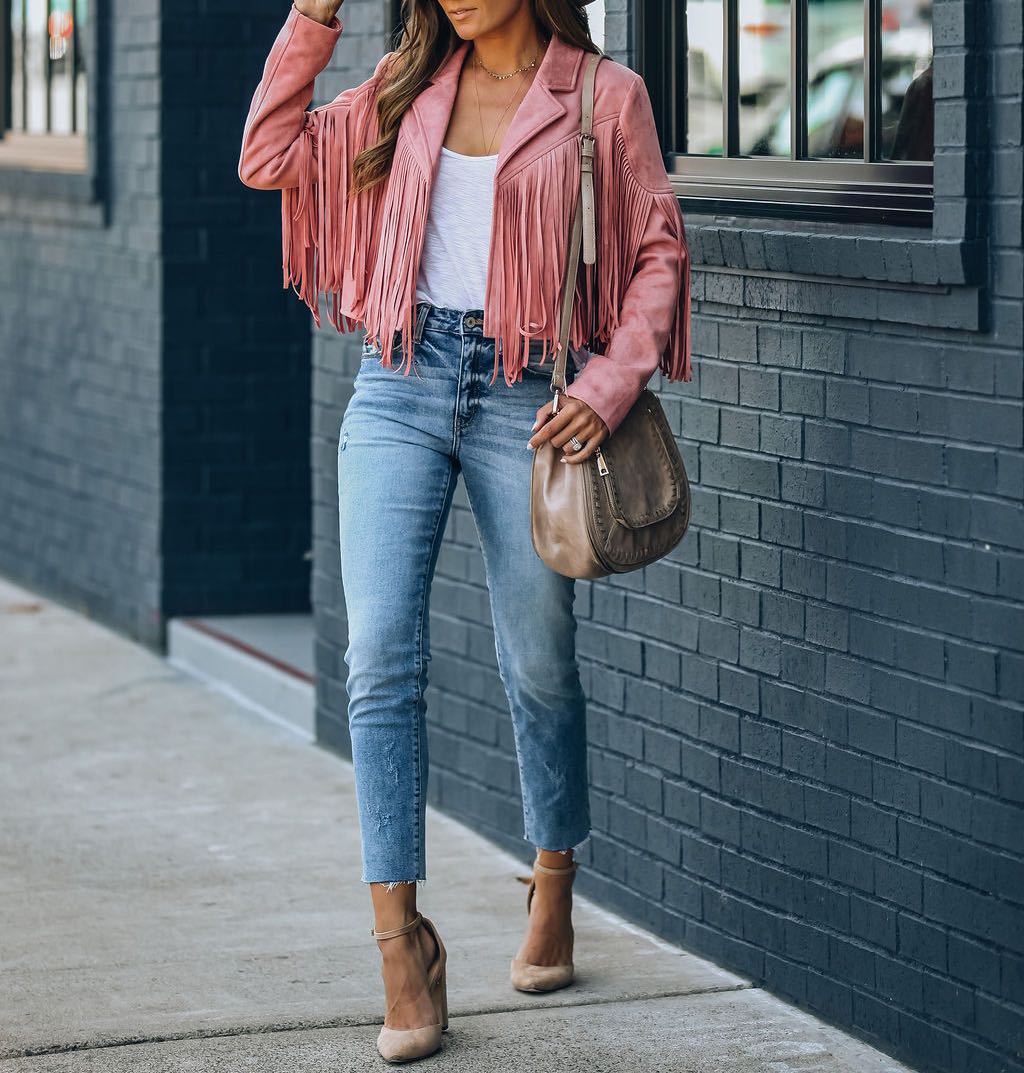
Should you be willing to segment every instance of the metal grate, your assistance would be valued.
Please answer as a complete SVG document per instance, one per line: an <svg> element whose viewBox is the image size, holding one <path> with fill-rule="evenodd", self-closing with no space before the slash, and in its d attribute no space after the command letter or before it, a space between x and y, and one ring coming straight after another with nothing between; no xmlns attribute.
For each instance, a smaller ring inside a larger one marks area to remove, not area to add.
<svg viewBox="0 0 1024 1073"><path fill-rule="evenodd" d="M0 102L4 129L26 134L82 134L86 130L88 85L84 41L90 0L2 0L2 46L0 52Z"/></svg>
<svg viewBox="0 0 1024 1073"><path fill-rule="evenodd" d="M931 226L933 195L930 4L925 0L900 0L884 7L881 0L697 0L668 4L660 0L638 0L638 63L647 83L666 154L666 165L685 207L705 211L885 222ZM823 47L822 38L831 30L835 39Z"/></svg>

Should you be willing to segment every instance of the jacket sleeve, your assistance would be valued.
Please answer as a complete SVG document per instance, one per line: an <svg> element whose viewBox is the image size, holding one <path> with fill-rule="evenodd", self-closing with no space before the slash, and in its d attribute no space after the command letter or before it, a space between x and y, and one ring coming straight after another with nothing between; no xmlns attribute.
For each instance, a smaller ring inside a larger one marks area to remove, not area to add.
<svg viewBox="0 0 1024 1073"><path fill-rule="evenodd" d="M239 178L247 186L257 189L285 189L299 186L305 169L316 163L317 138L303 138L304 133L317 128L325 111L345 109L369 97L368 93L390 53L382 58L372 76L361 84L346 90L327 105L307 111L313 96L315 79L328 65L344 25L336 15L329 24L323 24L301 13L293 4L266 60L262 77L254 93L244 127L238 167Z"/></svg>
<svg viewBox="0 0 1024 1073"><path fill-rule="evenodd" d="M668 178L650 100L643 79L637 76L625 96L615 135L618 151L614 173L605 179L616 184L614 199L621 213L605 218L605 227L612 219L622 233L615 238L636 254L632 273L623 293L618 322L602 354L592 353L564 394L586 401L613 433L659 367L669 380L690 380L690 259L682 214ZM632 229L638 234L635 242L628 237Z"/></svg>
<svg viewBox="0 0 1024 1073"><path fill-rule="evenodd" d="M245 122L238 168L239 179L254 189L281 191L283 285L292 287L310 309L317 327L320 323L319 294L329 295L328 317L339 330L353 330L358 320L342 311L355 302L365 274L362 251L368 248L367 214L353 211L349 195L351 162L364 148L375 143L379 134L375 104L377 79L392 53L384 54L370 79L341 93L328 103L308 111L316 77L328 65L344 24L336 17L327 25L305 16L293 5L272 47Z"/></svg>
<svg viewBox="0 0 1024 1073"><path fill-rule="evenodd" d="M262 77L254 93L244 127L238 170L239 177L245 185L258 189L282 189L298 185L303 141L301 136L306 120L306 110L313 96L315 78L329 63L342 28L340 20L336 16L328 26L301 14L293 4L272 46L265 64Z"/></svg>

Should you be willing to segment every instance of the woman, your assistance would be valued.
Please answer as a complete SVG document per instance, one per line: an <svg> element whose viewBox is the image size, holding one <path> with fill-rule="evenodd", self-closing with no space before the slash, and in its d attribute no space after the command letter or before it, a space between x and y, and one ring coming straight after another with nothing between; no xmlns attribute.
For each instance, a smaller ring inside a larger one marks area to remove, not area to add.
<svg viewBox="0 0 1024 1073"><path fill-rule="evenodd" d="M529 509L532 450L548 442L567 464L582 464L615 429L658 367L670 379L690 379L689 260L681 214L667 178L647 91L638 75L604 57L596 71L592 158L596 185L597 264L583 265L575 282L566 391L553 414L549 384L570 223L581 179L581 80L591 42L583 0L405 0L402 43L380 60L371 79L308 112L315 77L329 62L341 31L340 0L295 0L267 61L245 125L238 175L249 187L281 190L284 277L318 317L321 291L337 331L363 330L362 357L338 442L339 535L348 631L348 714L360 817L363 881L370 885L387 1005L377 1049L392 1062L436 1051L447 1023L445 948L432 922L416 911L417 882L425 879L424 823L428 764L425 718L430 585L457 477L463 475L483 550L500 673L513 717L526 838L537 848L525 936L509 971L518 989L541 992L568 985L573 977L571 895L575 851L590 833L584 699L575 656L574 581L547 568L532 548Z"/></svg>

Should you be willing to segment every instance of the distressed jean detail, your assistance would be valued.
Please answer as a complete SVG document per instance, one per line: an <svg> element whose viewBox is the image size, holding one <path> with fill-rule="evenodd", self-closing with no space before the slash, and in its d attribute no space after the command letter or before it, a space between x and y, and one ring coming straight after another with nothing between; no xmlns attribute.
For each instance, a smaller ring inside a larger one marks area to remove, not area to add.
<svg viewBox="0 0 1024 1073"><path fill-rule="evenodd" d="M426 880L425 818L429 761L425 698L430 657L430 591L457 483L461 475L482 548L498 668L509 706L522 793L524 838L539 848L565 852L582 844L591 833L586 751L586 706L576 658L575 581L547 568L531 544L529 491L533 453L525 448L538 407L550 403L550 357L540 365L541 343L532 343L530 362L520 381L507 385L501 367L493 384L494 340L482 335L482 310L454 310L419 302L412 367L410 374L380 365L380 351L365 341L352 395L345 409L338 438L339 543L348 636L346 651L348 713L361 839L363 882L414 883ZM581 364L581 353L572 352L566 375L570 383Z"/></svg>

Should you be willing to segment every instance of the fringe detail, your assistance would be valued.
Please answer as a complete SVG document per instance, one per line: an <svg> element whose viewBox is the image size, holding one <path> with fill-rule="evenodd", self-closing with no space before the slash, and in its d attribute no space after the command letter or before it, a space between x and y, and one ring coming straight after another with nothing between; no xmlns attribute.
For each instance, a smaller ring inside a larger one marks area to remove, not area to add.
<svg viewBox="0 0 1024 1073"><path fill-rule="evenodd" d="M490 285L483 332L497 339L493 383L502 352L506 382L513 384L527 358L531 339L543 339L541 360L556 352L562 281L570 225L580 182L579 140L570 138L501 184L495 193L493 244L489 263ZM595 353L605 353L619 322L623 298L632 279L645 234L653 213L662 213L675 240L680 291L659 367L669 380L690 380L690 260L682 214L673 191L652 192L639 183L631 170L621 129L616 128L614 137L597 139L595 162L597 262L593 267L580 263L569 335L569 349L587 348Z"/></svg>
<svg viewBox="0 0 1024 1073"><path fill-rule="evenodd" d="M514 384L528 358L531 339L543 340L541 362L557 349L561 290L571 219L580 183L580 144L574 137L541 156L495 189L493 239L488 263L489 287L484 314L483 335L496 338L493 384L500 358L507 384ZM581 331L570 329L570 347Z"/></svg>
<svg viewBox="0 0 1024 1073"><path fill-rule="evenodd" d="M582 266L581 275L583 292L581 306L573 320L573 346L586 345L587 323L593 324L589 348L596 353L605 353L619 321L622 302L635 270L644 235L654 212L663 215L675 240L677 273L680 280L679 298L674 309L665 350L659 357L659 367L669 380L690 380L690 261L683 218L675 194L670 190L652 192L638 182L629 164L628 154L621 128L617 127L613 138L598 140L595 165L598 208L597 213L598 253L596 266Z"/></svg>
<svg viewBox="0 0 1024 1073"><path fill-rule="evenodd" d="M298 296L311 310L318 328L320 321L317 297L316 224L313 214L314 192L312 177L318 139L315 118L317 113L308 113L300 139L299 186L295 188L284 188L281 193L282 223L283 285L292 288Z"/></svg>
<svg viewBox="0 0 1024 1073"><path fill-rule="evenodd" d="M319 294L328 297L328 318L340 333L364 328L367 339L382 352L382 366L391 367L394 338L400 332L405 374L412 368L416 277L429 208L429 180L405 139L399 139L388 180L353 198L349 196L350 161L377 137L374 107L327 107L308 112L303 134L298 187L282 190L282 239L284 286L291 286L312 312L316 326L320 327ZM562 279L570 224L580 182L579 140L571 137L530 164L495 189L483 335L496 338L493 384L501 362L507 383L514 384L528 359L531 340L543 341L541 361L556 353ZM597 138L595 157L597 265L579 265L568 346L604 354L619 323L621 308L653 212L663 215L675 240L680 290L659 367L669 380L691 379L690 260L682 215L672 190L651 192L633 174L620 128L612 137Z"/></svg>
<svg viewBox="0 0 1024 1073"><path fill-rule="evenodd" d="M692 376L691 359L691 297L690 258L683 217L675 194L671 191L655 195L654 209L664 213L669 221L677 246L676 270L680 283L680 290L669 332L668 344L659 361L659 368L669 381L690 381Z"/></svg>
<svg viewBox="0 0 1024 1073"><path fill-rule="evenodd" d="M328 106L308 113L302 136L299 187L282 190L282 239L284 286L291 286L312 312L316 326L320 328L319 294L327 296L329 321L340 333L364 328L367 340L383 352L382 364L391 368L394 334L401 328L406 373L410 372L413 352L416 269L424 237L428 207L427 181L406 141L399 139L388 179L353 197L349 195L351 160L378 137L374 107L334 107Z"/></svg>
<svg viewBox="0 0 1024 1073"><path fill-rule="evenodd" d="M405 356L403 371L407 375L412 367L415 321L415 294L420 253L424 242L429 205L429 184L418 161L406 142L401 138L396 146L385 196L369 249L369 262L372 272L364 301L354 310L365 325L368 339L382 351L382 365L392 367L392 346L396 332L401 331L401 348Z"/></svg>
<svg viewBox="0 0 1024 1073"><path fill-rule="evenodd" d="M346 106L327 106L308 112L300 139L299 186L282 190L282 230L283 286L290 286L310 309L316 326L320 328L319 294L328 297L328 319L339 332L356 330L361 325L361 311L365 302L368 240L385 183L350 197L350 165L355 156L378 138L375 108Z"/></svg>

